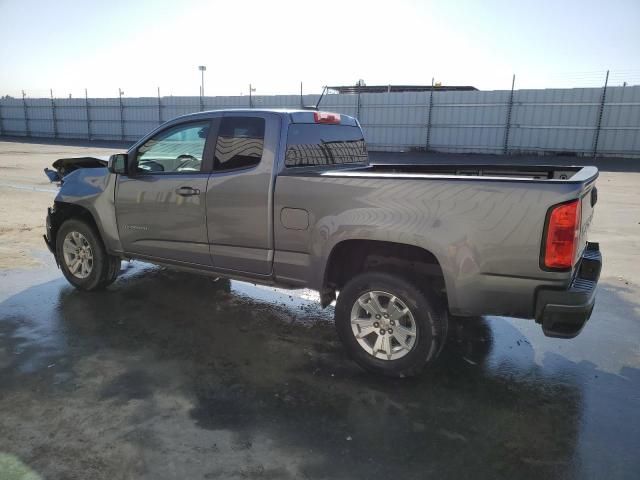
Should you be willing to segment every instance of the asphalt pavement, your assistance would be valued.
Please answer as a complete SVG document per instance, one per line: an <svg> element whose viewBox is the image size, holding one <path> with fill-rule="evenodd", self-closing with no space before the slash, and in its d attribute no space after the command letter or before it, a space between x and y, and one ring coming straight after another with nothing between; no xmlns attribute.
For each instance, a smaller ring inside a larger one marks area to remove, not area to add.
<svg viewBox="0 0 640 480"><path fill-rule="evenodd" d="M121 278L104 292L82 293L69 286L42 245L30 253L39 265L0 270L0 479L165 479L306 478L310 479L399 478L477 479L514 478L636 479L640 470L640 193L640 176L631 166L622 171L605 171L597 183L600 193L590 240L600 241L605 263L594 313L581 335L571 341L545 338L536 322L502 317L484 317L452 322L450 339L440 359L416 379L390 380L365 373L347 358L332 327L333 307L322 310L313 291L292 291L180 273L138 262L123 262ZM21 152L50 148L35 143L10 146L0 150L0 164L19 147Z"/></svg>

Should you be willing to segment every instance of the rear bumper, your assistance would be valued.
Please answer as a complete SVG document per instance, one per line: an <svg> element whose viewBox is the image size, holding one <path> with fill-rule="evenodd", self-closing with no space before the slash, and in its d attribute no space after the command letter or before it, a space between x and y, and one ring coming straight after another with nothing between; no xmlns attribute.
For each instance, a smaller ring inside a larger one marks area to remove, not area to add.
<svg viewBox="0 0 640 480"><path fill-rule="evenodd" d="M591 315L595 302L596 288L602 265L602 257L597 243L588 243L579 264L578 270L569 288L565 290L541 289L537 292L535 312L536 321L542 325L543 332L546 336L558 338L572 338L578 335Z"/></svg>

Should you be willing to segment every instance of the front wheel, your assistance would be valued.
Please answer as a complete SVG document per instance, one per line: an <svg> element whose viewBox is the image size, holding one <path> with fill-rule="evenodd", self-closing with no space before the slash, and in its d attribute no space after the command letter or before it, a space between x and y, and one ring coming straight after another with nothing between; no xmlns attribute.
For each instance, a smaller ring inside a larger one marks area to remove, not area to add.
<svg viewBox="0 0 640 480"><path fill-rule="evenodd" d="M91 225L79 219L68 219L59 228L56 239L56 255L61 269L65 277L72 285L81 290L92 291L104 288L115 281L120 269L120 258L108 255L99 235Z"/></svg>
<svg viewBox="0 0 640 480"><path fill-rule="evenodd" d="M347 283L340 293L336 304L335 319L338 335L352 358L363 368L374 373L395 377L406 377L418 374L428 362L436 359L446 339L447 321L446 309L440 300L428 290L418 288L411 282L401 276L379 272L367 272L357 276Z"/></svg>

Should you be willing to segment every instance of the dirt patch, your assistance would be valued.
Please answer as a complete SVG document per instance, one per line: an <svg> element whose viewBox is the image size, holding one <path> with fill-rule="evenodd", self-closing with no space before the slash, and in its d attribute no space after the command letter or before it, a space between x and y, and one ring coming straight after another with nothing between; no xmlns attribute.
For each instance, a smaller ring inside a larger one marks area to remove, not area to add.
<svg viewBox="0 0 640 480"><path fill-rule="evenodd" d="M43 172L44 167L49 167L58 158L82 156L102 156L111 154L122 150L87 147L7 142L0 142L0 270L37 266L41 264L40 258L47 252L42 236L45 232L46 210L52 204L57 191L55 185L50 184Z"/></svg>
<svg viewBox="0 0 640 480"><path fill-rule="evenodd" d="M42 236L45 232L45 223L47 207L52 205L55 194L49 192L31 191L8 187L0 187L0 269L7 269L39 265L40 261L34 255L34 250L42 250L45 246Z"/></svg>

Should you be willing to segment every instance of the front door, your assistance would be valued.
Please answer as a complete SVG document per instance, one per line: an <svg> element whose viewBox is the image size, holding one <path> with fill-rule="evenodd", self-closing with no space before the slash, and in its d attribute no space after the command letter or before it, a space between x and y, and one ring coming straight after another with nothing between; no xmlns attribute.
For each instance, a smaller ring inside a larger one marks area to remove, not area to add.
<svg viewBox="0 0 640 480"><path fill-rule="evenodd" d="M144 256L190 264L211 265L206 222L206 200L207 182L213 160L212 144L216 141L210 138L215 136L210 120L199 120L171 126L153 136L131 153L130 174L119 176L116 192L116 206L119 234L125 252Z"/></svg>

